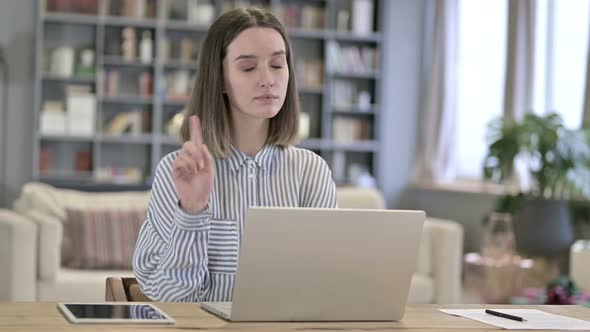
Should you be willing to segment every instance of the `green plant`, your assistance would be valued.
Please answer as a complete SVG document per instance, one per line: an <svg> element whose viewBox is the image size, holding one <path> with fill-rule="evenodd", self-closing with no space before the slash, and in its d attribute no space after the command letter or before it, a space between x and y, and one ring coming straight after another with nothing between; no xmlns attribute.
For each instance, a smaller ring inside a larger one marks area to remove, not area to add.
<svg viewBox="0 0 590 332"><path fill-rule="evenodd" d="M590 197L590 136L587 131L569 129L564 126L561 118L558 114L552 113L544 116L533 114L528 114L520 121L504 118L497 119L489 124L487 134L488 144L488 152L484 161L483 172L486 179L499 183L506 184L512 178L516 159L520 160L526 167L531 181L531 186L526 190L519 188L516 193L511 193L499 198L496 209L501 212L517 213L526 198L541 198L565 200L575 205L578 216L590 213L588 209Z"/></svg>

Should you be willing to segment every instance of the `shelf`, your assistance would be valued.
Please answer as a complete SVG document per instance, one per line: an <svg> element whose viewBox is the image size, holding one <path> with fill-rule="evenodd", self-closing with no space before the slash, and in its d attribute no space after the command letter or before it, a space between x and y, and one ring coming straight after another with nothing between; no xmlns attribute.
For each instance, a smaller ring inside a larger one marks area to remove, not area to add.
<svg viewBox="0 0 590 332"><path fill-rule="evenodd" d="M94 25L98 23L98 15L77 14L69 13L47 12L49 13L42 14L42 20L47 23L70 24L77 24Z"/></svg>
<svg viewBox="0 0 590 332"><path fill-rule="evenodd" d="M332 113L338 115L364 115L368 116L375 115L378 108L377 106L373 105L367 110L366 109L362 109L356 106L352 106L345 108L341 108L333 107L332 109Z"/></svg>
<svg viewBox="0 0 590 332"><path fill-rule="evenodd" d="M39 134L39 139L46 142L50 141L73 142L83 142L92 143L94 139L94 136L78 136L65 134L59 135L51 135Z"/></svg>
<svg viewBox="0 0 590 332"><path fill-rule="evenodd" d="M94 84L95 82L95 76L82 76L66 77L48 73L44 73L41 78L43 81L50 82L57 82L66 84L68 83L72 83L83 84L81 83L90 84Z"/></svg>
<svg viewBox="0 0 590 332"><path fill-rule="evenodd" d="M47 172L40 172L39 178L41 181L54 183L59 182L68 182L89 183L94 180L94 176L92 171L74 172L76 171L49 171Z"/></svg>
<svg viewBox="0 0 590 332"><path fill-rule="evenodd" d="M66 188L94 192L117 191L126 190L130 190L137 191L148 190L152 187L148 180L137 183L121 183L111 182L107 183L103 182L97 182L92 175L85 176L81 175L70 175L56 176L52 174L38 176L39 180L46 183L66 189Z"/></svg>
<svg viewBox="0 0 590 332"><path fill-rule="evenodd" d="M332 72L328 74L333 78L354 79L369 79L374 80L379 79L380 74L377 72L367 72L363 73L361 72L357 73L353 72Z"/></svg>
<svg viewBox="0 0 590 332"><path fill-rule="evenodd" d="M380 33L374 33L367 35L361 35L355 34L351 32L346 32L333 31L328 36L338 41L353 42L360 42L367 43L365 42L373 43L377 43L381 42L382 38Z"/></svg>
<svg viewBox="0 0 590 332"><path fill-rule="evenodd" d="M156 28L157 24L156 19L134 18L130 17L110 16L104 16L106 17L101 17L101 21L108 26L125 27L148 28Z"/></svg>
<svg viewBox="0 0 590 332"><path fill-rule="evenodd" d="M162 145L163 144L170 146L171 145L175 145L179 146L182 144L180 139L181 138L172 136L166 135L162 135L161 138Z"/></svg>
<svg viewBox="0 0 590 332"><path fill-rule="evenodd" d="M169 100L165 100L164 102L164 106L167 107L184 107L188 105L190 101L189 100L183 101Z"/></svg>
<svg viewBox="0 0 590 332"><path fill-rule="evenodd" d="M324 94L323 87L309 87L301 86L303 87L298 87L298 91L299 93L308 94Z"/></svg>
<svg viewBox="0 0 590 332"><path fill-rule="evenodd" d="M164 61L163 65L165 69L187 69L196 70L197 68L197 62L195 61L189 62L185 62L178 60L169 60L165 62Z"/></svg>
<svg viewBox="0 0 590 332"><path fill-rule="evenodd" d="M153 97L151 96L147 97L127 95L129 96L103 96L98 98L98 102L99 101L103 103L120 104L126 104L145 105L149 105L153 104Z"/></svg>
<svg viewBox="0 0 590 332"><path fill-rule="evenodd" d="M376 141L367 141L345 142L347 143L341 142L336 142L332 140L327 144L329 149L333 150L337 150L353 152L373 152L378 151L379 147L379 143Z"/></svg>
<svg viewBox="0 0 590 332"><path fill-rule="evenodd" d="M165 154L183 146L180 138L167 135L166 126L168 119L189 105L191 100L167 94L167 80L177 71L187 71L191 77L198 72L198 62L192 54L189 62L180 61L180 39L185 36L192 40L196 52L210 26L186 20L168 19L165 6L156 0L155 17L132 17L104 14L108 0L99 0L101 12L95 15L43 11L44 1L39 1L36 22L36 50L34 110L34 122L39 123L43 101L63 98L62 90L69 84L79 84L96 92L97 129L114 113L135 109L147 111L152 131L137 135L129 134L110 135L102 130L89 137L62 135L41 135L37 127L34 133L33 176L39 178L39 147L61 149L59 153L71 153L78 145L93 151L92 171L84 175L76 174L70 160L63 160L53 166L62 173L45 173L40 176L44 181L66 187L90 190L122 190L130 188L149 189L149 173L155 170L158 162ZM369 91L373 103L380 103L381 66L373 72L346 72L363 67L352 66L340 67L343 72L330 73L330 67L326 65L328 43L335 43L346 47L380 49L385 37L378 26L373 34L359 35L349 31L338 31L334 29L310 29L302 27L285 27L298 55L307 55L323 62L322 74L323 80L321 86L298 86L298 93L303 106L310 116L313 137L300 142L297 146L314 151L324 158L341 180L346 180L346 170L350 163L361 163L369 168L373 175L379 172L377 162L380 152L380 138L375 133L374 140L355 142L337 142L333 140L331 120L340 118L360 122L379 133L381 105L372 105L368 111L356 107L337 108L331 103L339 97L332 84L341 80L358 87L358 91ZM61 77L41 70L44 52L62 44L84 45L94 42L90 47L95 53L96 73L88 76ZM138 55L134 61L127 61L113 50L121 47L122 29L130 27L136 30L136 47L139 48L142 32L148 30L152 36L153 57L149 63L142 63ZM127 166L139 167L145 174L138 183L120 183L108 176L101 178L101 167L115 167L119 160ZM326 22L333 24L339 10L350 6L350 1L341 3L336 0L288 0L297 6L296 11L300 13L305 5L323 8ZM118 95L105 95L102 89L109 71L119 71L119 90L108 91ZM149 73L152 79L153 95L146 96L138 94L141 81L135 77ZM214 16L218 17L225 1L229 3L234 0L214 0ZM171 38L166 60L161 48L164 38ZM267 1L272 10L277 10L286 0ZM384 0L375 0L375 14L381 9ZM343 162L335 163L329 158L346 156ZM380 26L384 23L375 17ZM178 0L179 5L187 0Z"/></svg>
<svg viewBox="0 0 590 332"><path fill-rule="evenodd" d="M288 36L294 38L317 39L323 40L326 39L333 39L338 41L347 42L372 43L378 43L382 41L381 33L374 33L366 35L362 35L356 34L352 32L345 32L330 30L313 29L297 28L287 28L287 32Z"/></svg>
<svg viewBox="0 0 590 332"><path fill-rule="evenodd" d="M329 34L326 30L309 29L299 28L287 28L287 33L289 37L295 38L318 39L322 39L320 40L326 39Z"/></svg>
<svg viewBox="0 0 590 332"><path fill-rule="evenodd" d="M197 24L186 21L178 20L168 20L164 23L166 31L167 30L187 31L196 32L201 32L206 33L208 29L208 26L199 25Z"/></svg>
<svg viewBox="0 0 590 332"><path fill-rule="evenodd" d="M150 144L153 140L153 136L150 134L142 134L138 135L128 134L114 135L104 134L100 134L96 136L98 142L108 143L131 144Z"/></svg>
<svg viewBox="0 0 590 332"><path fill-rule="evenodd" d="M299 142L296 146L307 149L314 150L321 150L325 148L326 147L325 140L320 138L309 138Z"/></svg>
<svg viewBox="0 0 590 332"><path fill-rule="evenodd" d="M153 61L151 61L147 63L142 62L139 60L128 61L123 58L124 57L116 56L104 56L103 59L103 64L109 66L133 67L140 68L150 68L154 65Z"/></svg>

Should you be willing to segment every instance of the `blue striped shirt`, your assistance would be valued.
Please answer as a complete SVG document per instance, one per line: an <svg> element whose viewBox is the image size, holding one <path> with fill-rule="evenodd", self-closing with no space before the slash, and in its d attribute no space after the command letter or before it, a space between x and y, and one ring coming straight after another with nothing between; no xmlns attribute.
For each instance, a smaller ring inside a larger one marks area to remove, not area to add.
<svg viewBox="0 0 590 332"><path fill-rule="evenodd" d="M295 147L280 148L276 146L266 146L254 156L250 157L233 147L229 157L215 160L216 172L213 191L210 196L207 210L197 215L189 215L178 206L178 198L172 178L172 165L181 150L167 154L158 165L152 187L147 219L140 232L133 259L133 269L142 290L147 296L156 301L231 301L241 241L243 237L244 218L247 207L261 206L309 207L336 208L336 188L330 171L324 160L313 152Z"/></svg>

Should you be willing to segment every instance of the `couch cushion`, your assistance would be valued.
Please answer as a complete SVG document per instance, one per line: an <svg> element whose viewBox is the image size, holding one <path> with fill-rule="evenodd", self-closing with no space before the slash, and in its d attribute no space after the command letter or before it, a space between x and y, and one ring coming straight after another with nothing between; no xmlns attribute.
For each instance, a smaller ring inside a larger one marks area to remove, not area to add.
<svg viewBox="0 0 590 332"><path fill-rule="evenodd" d="M427 219L424 224L423 230L422 232L417 265L417 273L428 276L431 276L433 271L431 258L432 256L432 230L431 221Z"/></svg>
<svg viewBox="0 0 590 332"><path fill-rule="evenodd" d="M69 301L92 302L101 302L105 300L105 285L107 277L134 277L133 271L123 270L120 271L116 270L103 271L99 270L84 270L66 269L62 268L57 271L55 280L43 280L39 282L38 295L38 301Z"/></svg>
<svg viewBox="0 0 590 332"><path fill-rule="evenodd" d="M408 297L408 303L417 304L426 304L434 302L435 290L434 280L431 277L417 273L414 273L411 280L411 284Z"/></svg>
<svg viewBox="0 0 590 332"><path fill-rule="evenodd" d="M50 185L38 182L29 182L23 186L21 194L14 204L15 210L24 214L31 211L36 211L40 213L51 217L62 223L67 224L66 208L93 209L132 208L140 208L147 209L150 195L150 191L98 192L89 192L74 190L57 188ZM71 260L71 239L67 234L63 234L63 239L61 242L61 255L60 259L62 264Z"/></svg>
<svg viewBox="0 0 590 332"><path fill-rule="evenodd" d="M81 269L131 269L132 256L140 229L146 217L147 209L113 209L107 210L85 209L71 209L66 209L68 220L65 233L71 238L72 250L72 256L70 261L66 263L66 267Z"/></svg>

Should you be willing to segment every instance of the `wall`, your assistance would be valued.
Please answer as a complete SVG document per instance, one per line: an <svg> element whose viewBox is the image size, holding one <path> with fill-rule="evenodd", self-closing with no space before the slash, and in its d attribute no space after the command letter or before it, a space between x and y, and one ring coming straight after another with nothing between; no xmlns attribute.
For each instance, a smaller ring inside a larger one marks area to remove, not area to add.
<svg viewBox="0 0 590 332"><path fill-rule="evenodd" d="M424 39L424 29L426 22L425 7L426 1L422 0L382 0L384 9L382 13L384 34L383 49L381 56L383 68L381 98L382 107L381 128L381 154L378 178L389 208L398 207L401 196L411 177L417 133L418 117L420 112L421 68Z"/></svg>
<svg viewBox="0 0 590 332"><path fill-rule="evenodd" d="M381 184L389 208L425 210L429 216L457 221L463 226L465 233L464 250L469 251L479 250L482 232L481 221L494 205L495 195L415 187L410 184L416 144L421 128L420 119L422 115L422 67L425 51L425 36L429 12L426 7L428 1L394 0L384 2L384 12L388 20L384 21L383 70L383 85L382 98L385 112L382 123L382 145L383 157L379 165Z"/></svg>
<svg viewBox="0 0 590 332"><path fill-rule="evenodd" d="M479 251L482 235L482 221L485 215L491 211L495 203L496 196L491 194L445 190L428 188L424 188L409 186L400 197L399 208L424 210L428 216L453 220L458 222L463 226L464 232L464 249L466 252Z"/></svg>
<svg viewBox="0 0 590 332"><path fill-rule="evenodd" d="M6 143L7 149L6 153L0 156L0 165L4 165L4 172L0 174L0 207L9 206L17 196L22 184L31 178L31 162L33 139L32 117L33 99L33 59L36 0L20 0L18 1L0 1L0 46L4 48L9 70L8 95L8 108L1 111L0 121L5 121L5 132L0 132L0 140Z"/></svg>

